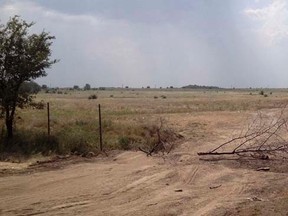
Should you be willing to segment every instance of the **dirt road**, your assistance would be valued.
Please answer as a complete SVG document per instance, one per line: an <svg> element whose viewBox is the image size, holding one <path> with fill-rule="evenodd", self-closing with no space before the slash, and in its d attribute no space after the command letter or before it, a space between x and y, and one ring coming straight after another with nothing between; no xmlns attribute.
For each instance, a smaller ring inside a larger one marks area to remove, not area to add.
<svg viewBox="0 0 288 216"><path fill-rule="evenodd" d="M234 128L230 126L236 122L231 122L224 127L217 127L213 124L223 124L226 120L218 116L218 122L212 124L210 118L201 116L201 122L206 122L207 127L216 128L214 131L210 131L212 135L202 139L189 137L169 155L164 157L160 156L148 157L141 152L124 152L104 160L92 160L88 162L70 165L60 169L41 172L36 172L0 177L0 215L164 215L231 215L235 214L249 215L258 203L269 203L277 197L287 197L287 193L283 189L288 180L286 173L260 172L241 166L233 160L205 161L199 159L196 152L208 147L216 134L230 133ZM184 124L196 126L192 124L200 116L191 119ZM242 118L234 118L237 123ZM190 133L188 125L185 133ZM285 210L282 205L282 212L277 215L281 215Z"/></svg>

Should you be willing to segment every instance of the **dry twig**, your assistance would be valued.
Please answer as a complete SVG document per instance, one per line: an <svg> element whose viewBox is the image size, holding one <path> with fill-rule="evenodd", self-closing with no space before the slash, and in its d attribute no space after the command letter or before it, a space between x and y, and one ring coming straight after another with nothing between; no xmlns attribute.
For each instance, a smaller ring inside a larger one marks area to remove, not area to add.
<svg viewBox="0 0 288 216"><path fill-rule="evenodd" d="M159 127L156 128L154 133L156 133L157 140L153 146L149 149L147 150L140 147L139 146L139 150L143 152L148 156L152 156L152 153L156 153L160 151L164 154L163 155L166 153L169 154L174 147L175 141L177 139L182 137L181 135L177 134L172 130L164 127L164 120L161 118L159 119L160 123Z"/></svg>

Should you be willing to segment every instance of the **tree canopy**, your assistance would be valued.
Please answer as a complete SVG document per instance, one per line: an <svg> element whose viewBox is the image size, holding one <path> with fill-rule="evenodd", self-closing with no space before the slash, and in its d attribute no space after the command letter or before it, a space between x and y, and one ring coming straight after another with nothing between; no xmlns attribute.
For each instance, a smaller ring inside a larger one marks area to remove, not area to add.
<svg viewBox="0 0 288 216"><path fill-rule="evenodd" d="M58 61L51 59L51 49L52 41L55 37L44 31L38 34L29 32L30 29L35 23L28 23L20 18L19 16L14 16L5 24L0 24L0 104L1 110L5 117L8 139L13 137L13 122L16 109L17 106L23 107L23 105L29 102L29 99L32 92L26 91L25 92L24 83L47 75L45 70Z"/></svg>
<svg viewBox="0 0 288 216"><path fill-rule="evenodd" d="M91 88L90 84L85 84L84 89L85 90L91 90Z"/></svg>

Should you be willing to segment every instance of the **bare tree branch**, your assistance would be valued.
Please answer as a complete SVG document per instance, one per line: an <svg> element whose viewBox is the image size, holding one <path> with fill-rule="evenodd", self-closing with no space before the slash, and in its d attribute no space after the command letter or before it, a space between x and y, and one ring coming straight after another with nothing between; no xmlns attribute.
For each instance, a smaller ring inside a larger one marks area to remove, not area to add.
<svg viewBox="0 0 288 216"><path fill-rule="evenodd" d="M287 137L288 127L287 119L284 116L284 112L286 109L286 105L281 109L280 114L276 119L276 121L274 116L265 119L262 113L258 113L257 117L248 125L247 130L244 134L242 129L239 136L231 139L221 144L217 147L210 151L206 152L198 152L197 155L231 155L236 154L238 155L250 153L269 154L274 155L281 152L288 153L288 142L286 138Z"/></svg>

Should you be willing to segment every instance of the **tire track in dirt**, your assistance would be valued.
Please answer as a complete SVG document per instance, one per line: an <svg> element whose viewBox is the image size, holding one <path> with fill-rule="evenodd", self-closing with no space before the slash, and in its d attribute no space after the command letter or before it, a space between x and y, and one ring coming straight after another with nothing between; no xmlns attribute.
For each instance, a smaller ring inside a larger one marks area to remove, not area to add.
<svg viewBox="0 0 288 216"><path fill-rule="evenodd" d="M21 182L21 193L17 194L5 192L0 198L0 205L4 215L52 215L61 214L68 215L72 214L83 215L126 215L204 215L216 208L229 206L234 203L245 190L246 178L245 173L233 171L229 168L220 165L202 164L198 162L194 164L189 163L185 165L176 161L175 165L171 165L156 157L147 157L140 152L124 152L116 157L114 161L75 165L68 167L63 170L52 171L27 175L15 176L0 178L0 192L4 186L8 191L13 192L15 188L19 188L19 182ZM223 184L219 188L211 190L209 186ZM174 159L173 154L170 155Z"/></svg>

